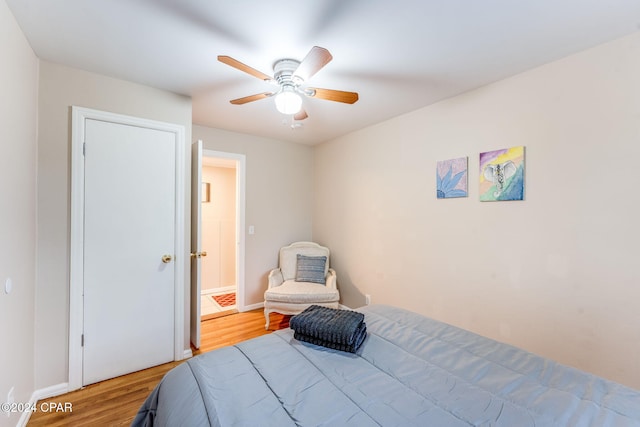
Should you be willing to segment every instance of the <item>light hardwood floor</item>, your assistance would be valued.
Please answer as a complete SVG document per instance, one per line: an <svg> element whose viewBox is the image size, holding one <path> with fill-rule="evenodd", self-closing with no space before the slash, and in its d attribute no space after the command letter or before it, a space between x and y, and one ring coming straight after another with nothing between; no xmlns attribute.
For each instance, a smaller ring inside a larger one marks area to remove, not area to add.
<svg viewBox="0 0 640 427"><path fill-rule="evenodd" d="M129 426L143 402L167 371L183 362L169 363L88 386L80 390L38 402L37 408L50 403L60 404L71 403L72 412L33 412L27 426ZM270 314L270 330L266 331L264 327L265 320L262 309L202 321L201 348L193 353L198 354L226 346L288 327L290 317L274 313Z"/></svg>

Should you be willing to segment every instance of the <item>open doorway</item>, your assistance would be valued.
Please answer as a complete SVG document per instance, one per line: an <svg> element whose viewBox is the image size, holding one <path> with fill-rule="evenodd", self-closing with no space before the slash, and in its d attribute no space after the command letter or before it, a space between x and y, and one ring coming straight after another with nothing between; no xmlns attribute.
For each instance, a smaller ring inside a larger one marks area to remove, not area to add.
<svg viewBox="0 0 640 427"><path fill-rule="evenodd" d="M198 349L200 345L202 316L216 317L237 311L241 312L245 310L244 302L245 186L246 157L242 154L223 152L203 149L203 141L199 140L192 144L192 182L191 237L191 290L190 337L193 348ZM221 304L213 299L213 295L221 293L235 294L235 307L228 302ZM203 307L203 301L214 303L224 309L213 311L208 307ZM209 175L211 167L217 176ZM203 278L202 270L207 268L207 272Z"/></svg>
<svg viewBox="0 0 640 427"><path fill-rule="evenodd" d="M237 293L238 289L237 270L237 200L237 162L233 159L218 157L208 154L204 149L202 165L202 219L201 228L202 248L208 255L202 258L201 275L201 319L204 320L237 312Z"/></svg>

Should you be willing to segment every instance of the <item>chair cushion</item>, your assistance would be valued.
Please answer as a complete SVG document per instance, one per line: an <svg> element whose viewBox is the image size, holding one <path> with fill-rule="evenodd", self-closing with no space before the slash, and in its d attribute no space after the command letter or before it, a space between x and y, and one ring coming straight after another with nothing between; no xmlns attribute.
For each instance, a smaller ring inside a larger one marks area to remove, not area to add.
<svg viewBox="0 0 640 427"><path fill-rule="evenodd" d="M325 268L327 260L327 256L308 256L297 254L297 261L296 276L295 280L299 282L310 282L324 285L326 283Z"/></svg>
<svg viewBox="0 0 640 427"><path fill-rule="evenodd" d="M309 282L301 282L293 280L287 280L282 285L271 288L266 291L264 296L265 300L293 303L307 303L330 302L339 301L339 292L334 289L330 289L323 285Z"/></svg>
<svg viewBox="0 0 640 427"><path fill-rule="evenodd" d="M284 281L291 280L296 278L297 266L297 254L308 256L327 256L327 261L325 265L325 276L326 276L330 263L330 254L329 249L312 242L297 242L281 248L279 254L279 268L281 269Z"/></svg>

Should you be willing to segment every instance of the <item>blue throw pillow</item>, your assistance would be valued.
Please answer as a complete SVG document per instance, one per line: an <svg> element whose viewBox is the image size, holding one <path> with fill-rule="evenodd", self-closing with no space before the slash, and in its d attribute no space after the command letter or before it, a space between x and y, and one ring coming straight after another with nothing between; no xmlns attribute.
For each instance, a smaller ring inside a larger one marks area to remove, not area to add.
<svg viewBox="0 0 640 427"><path fill-rule="evenodd" d="M297 254L297 260L296 281L319 283L320 284L326 284L325 273L325 267L327 260L327 256L306 256Z"/></svg>

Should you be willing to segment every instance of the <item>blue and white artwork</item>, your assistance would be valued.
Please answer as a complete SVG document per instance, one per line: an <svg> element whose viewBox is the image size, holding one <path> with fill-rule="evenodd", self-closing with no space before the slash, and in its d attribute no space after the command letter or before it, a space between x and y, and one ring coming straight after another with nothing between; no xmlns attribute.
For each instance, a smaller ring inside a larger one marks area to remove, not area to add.
<svg viewBox="0 0 640 427"><path fill-rule="evenodd" d="M439 161L437 161L436 175L437 183L437 199L465 197L468 197L468 175L467 171L468 167L468 157L461 157L461 158Z"/></svg>

